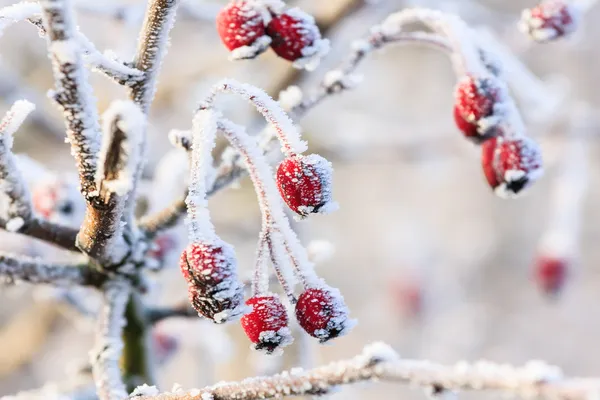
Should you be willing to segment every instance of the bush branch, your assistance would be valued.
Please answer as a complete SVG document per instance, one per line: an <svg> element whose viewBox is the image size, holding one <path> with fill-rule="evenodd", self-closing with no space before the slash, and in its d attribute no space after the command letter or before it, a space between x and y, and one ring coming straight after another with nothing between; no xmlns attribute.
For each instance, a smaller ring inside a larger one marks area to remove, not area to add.
<svg viewBox="0 0 600 400"><path fill-rule="evenodd" d="M127 398L127 391L120 372L119 363L123 349L122 332L126 322L124 317L130 290L130 286L126 281L118 279L105 283L103 290L104 303L98 318L98 326L95 346L91 353L92 372L100 400L110 400Z"/></svg>
<svg viewBox="0 0 600 400"><path fill-rule="evenodd" d="M37 284L51 284L59 286L70 286L75 285L100 287L106 276L93 269L86 262L82 262L70 264L61 263L57 264L50 263L40 258L34 258L18 255L13 255L0 252L0 276L5 277L11 280L17 280Z"/></svg>
<svg viewBox="0 0 600 400"><path fill-rule="evenodd" d="M485 361L469 364L464 362L451 366L441 365L426 361L398 359L387 345L377 343L366 347L361 354L353 358L308 370L296 369L269 377L252 378L236 383L224 383L202 389L197 389L184 393L167 393L156 396L135 397L140 400L202 400L206 399L219 400L251 400L310 395L321 395L329 393L338 386L367 381L387 381L420 387L436 394L448 391L491 391L524 398L534 398L558 400L583 400L591 398L600 392L600 379L563 379L558 369L539 362L531 362L522 367L495 364Z"/></svg>

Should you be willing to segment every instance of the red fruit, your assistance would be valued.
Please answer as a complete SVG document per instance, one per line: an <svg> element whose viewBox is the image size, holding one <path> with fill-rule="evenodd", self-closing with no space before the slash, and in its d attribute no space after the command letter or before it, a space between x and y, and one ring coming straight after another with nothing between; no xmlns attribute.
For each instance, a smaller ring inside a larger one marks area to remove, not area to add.
<svg viewBox="0 0 600 400"><path fill-rule="evenodd" d="M395 302L398 308L406 315L412 317L416 317L421 313L423 306L423 293L421 285L418 281L409 279L397 279L392 282L391 288L392 294L392 298Z"/></svg>
<svg viewBox="0 0 600 400"><path fill-rule="evenodd" d="M544 292L551 295L555 295L563 287L568 271L568 263L566 259L546 256L541 256L535 261L534 270L534 277L536 282Z"/></svg>
<svg viewBox="0 0 600 400"><path fill-rule="evenodd" d="M217 30L221 39L224 44L230 51L235 51L232 58L239 59L253 58L267 49L271 41L265 34L265 22L263 16L264 10L245 0L231 2L218 13L216 20Z"/></svg>
<svg viewBox="0 0 600 400"><path fill-rule="evenodd" d="M174 249L177 244L173 236L169 234L162 234L156 238L152 246L148 252L148 256L153 258L162 263L169 252Z"/></svg>
<svg viewBox="0 0 600 400"><path fill-rule="evenodd" d="M579 18L579 10L572 4L562 0L547 0L530 9L527 9L522 12L520 25L522 30L529 34L535 41L542 42L551 41L569 34L575 31L577 27Z"/></svg>
<svg viewBox="0 0 600 400"><path fill-rule="evenodd" d="M245 303L253 309L241 318L241 324L247 336L254 345L255 350L264 350L269 354L278 348L288 345L292 342L291 333L288 327L288 317L285 308L277 295L266 295L252 297Z"/></svg>
<svg viewBox="0 0 600 400"><path fill-rule="evenodd" d="M295 61L304 58L318 55L328 49L328 41L323 40L313 17L296 8L292 8L284 13L274 16L267 26L266 32L272 39L271 47L277 55L289 61Z"/></svg>
<svg viewBox="0 0 600 400"><path fill-rule="evenodd" d="M331 164L321 156L314 154L306 156L302 155L296 155L283 160L278 167L277 172L277 182L280 193L285 202L290 208L304 218L311 213L325 212L330 211L332 203L331 200L331 187L332 173Z"/></svg>
<svg viewBox="0 0 600 400"><path fill-rule="evenodd" d="M348 310L338 290L330 288L324 287L322 288L310 288L303 292L298 299L295 311L296 317L301 327L310 335L319 339L321 343L345 334L354 326L354 321L348 319Z"/></svg>
<svg viewBox="0 0 600 400"><path fill-rule="evenodd" d="M170 359L173 354L175 353L179 346L178 342L176 338L170 335L155 330L152 334L152 338L154 343L154 347L158 364L163 364Z"/></svg>
<svg viewBox="0 0 600 400"><path fill-rule="evenodd" d="M241 285L237 279L237 267L233 248L222 241L217 240L213 242L193 242L183 252L180 261L181 270L188 284L188 291L191 304L199 313L217 323L226 322L240 315L242 311L243 294Z"/></svg>
<svg viewBox="0 0 600 400"><path fill-rule="evenodd" d="M482 165L485 176L489 184L495 191L499 195L503 197L512 197L519 193L540 177L543 173L541 153L539 147L532 139L524 137L512 138L497 136L483 143L482 148Z"/></svg>
<svg viewBox="0 0 600 400"><path fill-rule="evenodd" d="M494 106L498 99L499 89L492 79L479 79L467 76L458 83L455 92L455 99L454 116L457 126L463 133L466 137L479 143L493 136L493 129L498 122L498 118L494 118Z"/></svg>

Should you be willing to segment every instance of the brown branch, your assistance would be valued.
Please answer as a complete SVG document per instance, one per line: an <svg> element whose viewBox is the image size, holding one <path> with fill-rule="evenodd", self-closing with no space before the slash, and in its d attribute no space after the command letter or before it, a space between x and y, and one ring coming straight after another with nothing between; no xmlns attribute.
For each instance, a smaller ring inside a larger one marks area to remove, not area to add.
<svg viewBox="0 0 600 400"><path fill-rule="evenodd" d="M463 362L452 366L441 365L426 361L398 359L388 346L378 343L366 347L362 354L353 358L308 370L296 369L269 377L259 377L233 383L222 383L212 387L192 390L185 393L166 393L156 396L147 396L135 397L140 400L202 400L208 398L215 400L254 400L309 395L323 395L329 393L338 386L368 381L386 381L420 387L436 394L451 391L491 391L524 398L533 398L559 400L583 400L592 398L600 392L600 379L563 379L558 369L539 362L531 362L522 367L515 367L482 361L472 364Z"/></svg>
<svg viewBox="0 0 600 400"><path fill-rule="evenodd" d="M77 285L99 287L106 280L106 276L92 268L88 263L58 264L49 263L39 258L34 258L0 253L0 276L5 277L11 280L18 280L38 284L52 284L60 286Z"/></svg>
<svg viewBox="0 0 600 400"><path fill-rule="evenodd" d="M97 161L96 157L100 132L97 113L91 87L87 79L87 72L83 66L81 50L76 44L76 30L70 0L47 0L42 3L42 16L47 33L49 54L52 62L54 77L56 81L56 90L54 98L63 110L68 137L79 174L82 193L88 202L93 201L96 191L95 180Z"/></svg>
<svg viewBox="0 0 600 400"><path fill-rule="evenodd" d="M18 231L18 233L47 242L71 251L79 251L76 245L76 239L78 232L76 229L60 225L38 218L34 218L26 222Z"/></svg>

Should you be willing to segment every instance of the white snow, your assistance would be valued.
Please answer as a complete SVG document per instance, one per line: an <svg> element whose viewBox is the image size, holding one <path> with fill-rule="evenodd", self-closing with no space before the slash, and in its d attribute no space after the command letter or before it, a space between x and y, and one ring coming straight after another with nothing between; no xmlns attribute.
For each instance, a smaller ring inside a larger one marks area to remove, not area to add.
<svg viewBox="0 0 600 400"><path fill-rule="evenodd" d="M20 217L16 217L11 219L7 222L5 227L7 231L12 232L17 232L22 228L25 223L25 221Z"/></svg>
<svg viewBox="0 0 600 400"><path fill-rule="evenodd" d="M286 89L282 90L279 94L278 102L285 111L289 111L301 104L303 99L303 95L302 91L298 86L294 85L289 85Z"/></svg>
<svg viewBox="0 0 600 400"><path fill-rule="evenodd" d="M133 397L140 396L138 397L147 396L156 396L160 393L157 387L155 386L150 386L146 384L143 384L143 385L136 387L130 396Z"/></svg>
<svg viewBox="0 0 600 400"><path fill-rule="evenodd" d="M77 42L71 39L72 40L59 40L51 42L50 46L50 50L55 56L61 64L74 64L77 60Z"/></svg>
<svg viewBox="0 0 600 400"><path fill-rule="evenodd" d="M251 59L262 53L270 46L271 42L271 37L264 35L254 41L251 45L243 46L237 48L231 51L229 57L232 60Z"/></svg>
<svg viewBox="0 0 600 400"><path fill-rule="evenodd" d="M2 35L4 30L9 26L17 22L22 21L26 19L34 16L41 13L40 5L36 2L23 2L25 1L8 6L4 7L0 9L0 36Z"/></svg>

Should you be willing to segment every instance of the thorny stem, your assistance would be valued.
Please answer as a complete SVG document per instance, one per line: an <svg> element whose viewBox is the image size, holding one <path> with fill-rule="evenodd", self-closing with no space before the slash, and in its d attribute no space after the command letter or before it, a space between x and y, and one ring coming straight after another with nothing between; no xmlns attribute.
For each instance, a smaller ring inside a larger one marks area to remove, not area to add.
<svg viewBox="0 0 600 400"><path fill-rule="evenodd" d="M600 392L600 380L575 378L571 379L563 378L557 368L540 363L529 363L522 367L494 364L483 361L472 364L464 362L452 366L448 366L425 361L399 359L387 345L376 343L365 348L362 354L352 358L308 370L296 369L269 377L259 377L233 383L222 383L218 385L181 393L166 393L155 396L141 397L137 400L201 400L207 398L215 400L253 400L299 396L328 394L339 386L368 381L386 381L420 387L438 394L449 391L491 391L524 398L533 398L553 400L585 400L596 397Z"/></svg>

